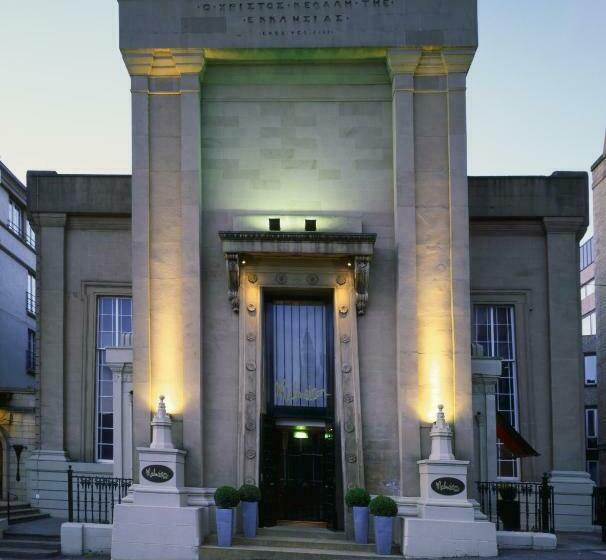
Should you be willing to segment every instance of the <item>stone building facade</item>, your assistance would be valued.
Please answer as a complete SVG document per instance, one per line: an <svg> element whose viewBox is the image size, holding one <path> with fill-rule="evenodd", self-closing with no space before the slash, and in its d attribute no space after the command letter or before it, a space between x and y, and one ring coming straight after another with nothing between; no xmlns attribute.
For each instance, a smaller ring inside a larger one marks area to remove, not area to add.
<svg viewBox="0 0 606 560"><path fill-rule="evenodd" d="M36 239L28 218L26 203L26 188L1 161L0 164L0 471L1 475L0 500L6 500L10 492L12 499L26 500L28 496L25 481L25 476L21 477L24 461L30 451L39 447L39 433L36 420L36 318L37 310L36 287ZM21 449L19 463L23 462L17 476L18 463L14 445Z"/></svg>
<svg viewBox="0 0 606 560"><path fill-rule="evenodd" d="M292 487L262 512L265 520L322 521L339 528L348 523L342 494L353 485L395 497L405 511L419 497L419 460L428 457L430 426L441 403L454 430L456 458L470 461L468 480L536 480L549 471L556 491L557 522L560 529L590 530L592 484L584 462L581 326L579 314L578 243L587 226L587 175L559 172L547 177L467 177L465 79L477 45L476 1L424 1L251 3L123 0L120 4L122 54L132 79L133 177L72 176L32 171L28 176L30 200L41 243L39 270L41 306L41 449L27 467L40 507L61 515L60 475L71 464L80 471L140 475L134 448L149 447L151 416L159 395L165 395L177 448L187 450L184 481L189 505L209 506L213 489L223 484L273 484L276 466L288 470L303 456L291 442L299 438L327 477L301 497ZM519 460L496 442L496 411L541 454ZM133 333L131 370L109 360ZM472 346L502 365L496 377L471 355Z"/></svg>
<svg viewBox="0 0 606 560"><path fill-rule="evenodd" d="M602 335L606 328L605 290L606 282L606 263L604 257L604 240L606 236L606 206L606 195L604 191L606 187L606 142L605 140L604 149L592 166L592 179L594 210L594 238L593 236L595 263L595 295L596 321L595 351L597 358L597 376L598 382L606 378L605 368L606 358L606 338ZM606 403L606 397L603 384L597 392L597 428L598 444L603 448L606 429L605 417ZM599 455L599 477L601 481L606 480L606 463L603 451Z"/></svg>

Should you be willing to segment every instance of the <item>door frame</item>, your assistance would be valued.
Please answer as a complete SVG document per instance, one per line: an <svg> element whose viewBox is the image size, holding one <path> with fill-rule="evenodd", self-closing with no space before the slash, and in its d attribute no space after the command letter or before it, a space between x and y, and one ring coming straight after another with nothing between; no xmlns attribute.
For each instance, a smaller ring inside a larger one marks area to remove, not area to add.
<svg viewBox="0 0 606 560"><path fill-rule="evenodd" d="M346 258L288 258L276 259L247 256L246 263L240 264L239 360L238 463L238 484L259 484L260 464L260 421L266 407L262 338L263 296L264 290L303 291L311 295L330 290L333 294L334 389L334 408L335 430L338 434L342 482L342 497L349 488L364 487L364 474L357 329L356 292L353 273Z"/></svg>

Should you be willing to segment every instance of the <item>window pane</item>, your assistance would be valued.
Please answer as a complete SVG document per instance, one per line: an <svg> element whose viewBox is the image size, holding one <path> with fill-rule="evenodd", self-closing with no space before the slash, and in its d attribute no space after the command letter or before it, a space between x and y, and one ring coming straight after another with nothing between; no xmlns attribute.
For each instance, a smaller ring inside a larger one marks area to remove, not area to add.
<svg viewBox="0 0 606 560"><path fill-rule="evenodd" d="M498 412L503 415L514 428L518 429L517 376L514 318L514 307L510 305L475 305L473 314L474 320L474 343L483 345L484 356L502 359L501 376L498 381L496 400ZM519 474L519 461L511 455L500 441L497 446L498 458L498 477L516 478Z"/></svg>
<svg viewBox="0 0 606 560"><path fill-rule="evenodd" d="M597 381L597 362L596 355L584 355L584 375L586 384L595 384Z"/></svg>
<svg viewBox="0 0 606 560"><path fill-rule="evenodd" d="M113 460L113 387L111 370L105 363L105 352L108 347L119 345L123 332L130 332L132 320L132 307L130 298L120 297L104 297L98 297L97 306L96 359L96 408L97 412L96 443L96 455L98 460Z"/></svg>
<svg viewBox="0 0 606 560"><path fill-rule="evenodd" d="M271 324L272 340L270 350L272 358L273 380L274 387L272 403L276 406L325 408L328 402L327 369L326 306L322 303L289 301L273 302L268 309L268 324Z"/></svg>

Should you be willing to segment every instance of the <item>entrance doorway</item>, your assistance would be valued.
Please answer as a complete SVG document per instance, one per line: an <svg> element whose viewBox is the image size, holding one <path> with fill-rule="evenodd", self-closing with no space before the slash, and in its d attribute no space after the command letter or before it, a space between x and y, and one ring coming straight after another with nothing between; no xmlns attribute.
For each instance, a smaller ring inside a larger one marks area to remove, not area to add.
<svg viewBox="0 0 606 560"><path fill-rule="evenodd" d="M291 522L321 524L336 529L342 525L337 506L340 471L338 441L334 427L334 366L332 302L328 297L303 297L293 298L268 294L265 300L263 339L266 397L266 412L262 420L260 477L262 494L261 523L266 526Z"/></svg>

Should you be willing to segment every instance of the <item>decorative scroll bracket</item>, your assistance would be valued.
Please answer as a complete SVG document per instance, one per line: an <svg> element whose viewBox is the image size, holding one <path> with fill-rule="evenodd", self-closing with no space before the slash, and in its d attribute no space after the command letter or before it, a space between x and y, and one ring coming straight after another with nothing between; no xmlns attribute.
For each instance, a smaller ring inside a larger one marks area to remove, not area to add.
<svg viewBox="0 0 606 560"><path fill-rule="evenodd" d="M356 293L356 307L358 316L365 314L368 301L369 273L376 237L374 233L345 232L308 232L240 231L220 231L219 235L225 257L228 283L228 297L234 311L239 313L239 286L240 282L239 257L243 255L278 256L307 256L315 258L330 258L341 257L349 261L354 260L354 285ZM308 285L314 285L318 277L312 274L308 276ZM282 280L286 283L287 275L281 275Z"/></svg>
<svg viewBox="0 0 606 560"><path fill-rule="evenodd" d="M368 299L369 274L371 257L367 256L355 256L354 263L354 281L356 293L356 306L358 315L364 315L367 307Z"/></svg>
<svg viewBox="0 0 606 560"><path fill-rule="evenodd" d="M239 297L240 273L239 264L239 253L225 253L226 264L226 268L228 284L228 298L232 306L233 312L238 313L239 311L240 300Z"/></svg>

